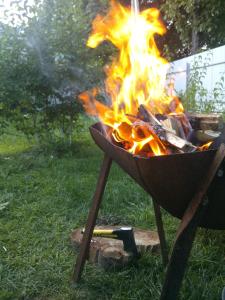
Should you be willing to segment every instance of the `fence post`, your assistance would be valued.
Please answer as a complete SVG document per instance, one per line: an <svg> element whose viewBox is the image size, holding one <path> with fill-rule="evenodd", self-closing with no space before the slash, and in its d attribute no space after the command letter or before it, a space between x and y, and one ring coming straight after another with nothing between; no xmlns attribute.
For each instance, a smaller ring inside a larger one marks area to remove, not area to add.
<svg viewBox="0 0 225 300"><path fill-rule="evenodd" d="M186 91L188 89L190 77L190 63L186 63Z"/></svg>

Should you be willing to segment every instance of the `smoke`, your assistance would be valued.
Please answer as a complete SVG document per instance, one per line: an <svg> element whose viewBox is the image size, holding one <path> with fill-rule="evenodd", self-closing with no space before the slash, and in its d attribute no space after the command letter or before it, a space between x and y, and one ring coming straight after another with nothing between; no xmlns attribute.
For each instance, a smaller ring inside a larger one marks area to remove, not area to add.
<svg viewBox="0 0 225 300"><path fill-rule="evenodd" d="M25 41L28 47L33 50L36 54L38 59L41 72L46 78L51 79L53 75L53 65L45 58L43 53L44 51L44 45L42 41L37 35L33 33L32 35L28 35Z"/></svg>
<svg viewBox="0 0 225 300"><path fill-rule="evenodd" d="M66 55L62 53L57 52L57 49L52 48L52 46L49 41L41 38L38 33L32 32L32 34L27 34L25 42L28 48L33 51L37 59L39 69L44 81L51 86L53 96L51 94L49 98L50 105L59 104L66 101L70 101L79 94L86 88L85 84L87 80L85 73L85 70L76 64L77 58L75 55Z"/></svg>

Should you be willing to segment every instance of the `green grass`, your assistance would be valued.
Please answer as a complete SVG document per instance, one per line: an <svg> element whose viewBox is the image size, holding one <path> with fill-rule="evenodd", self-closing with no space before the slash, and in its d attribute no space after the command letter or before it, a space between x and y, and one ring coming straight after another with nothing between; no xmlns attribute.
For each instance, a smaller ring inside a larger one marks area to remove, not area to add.
<svg viewBox="0 0 225 300"><path fill-rule="evenodd" d="M145 255L136 264L119 271L104 271L86 263L83 279L76 288L71 286L71 275L75 257L71 247L69 237L72 230L77 227L84 226L102 158L102 154L92 141L85 126L82 131L73 150L59 153L50 148L46 150L37 146L34 142L28 143L25 138L11 135L2 136L0 140L0 285L0 299L42 299L57 300L68 299L133 300L158 299L164 276L164 270L162 266L160 256L154 255ZM225 236L223 232L199 230L181 291L181 300L218 300L225 285ZM110 175L99 217L99 221L118 222L146 228L156 229L152 205L145 192L114 164ZM176 231L177 221L164 212L165 227L170 246Z"/></svg>

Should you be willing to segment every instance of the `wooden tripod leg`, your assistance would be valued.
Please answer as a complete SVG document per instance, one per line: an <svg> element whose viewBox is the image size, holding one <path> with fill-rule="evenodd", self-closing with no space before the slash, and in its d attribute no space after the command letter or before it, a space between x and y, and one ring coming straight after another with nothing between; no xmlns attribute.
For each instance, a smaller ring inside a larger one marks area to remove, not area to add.
<svg viewBox="0 0 225 300"><path fill-rule="evenodd" d="M153 203L155 215L157 228L158 233L160 242L161 253L163 265L166 266L167 266L168 262L168 253L166 240L165 235L162 218L161 210L159 205L153 199Z"/></svg>
<svg viewBox="0 0 225 300"><path fill-rule="evenodd" d="M106 155L105 154L102 166L100 172L96 189L93 199L91 208L90 209L83 237L79 253L75 265L72 279L74 283L76 283L80 280L81 276L84 266L86 258L87 258L90 244L97 217L101 202L104 191L108 177L112 161L113 160Z"/></svg>
<svg viewBox="0 0 225 300"><path fill-rule="evenodd" d="M175 300L177 299L182 282L184 276L185 270L191 250L197 229L202 216L207 206L208 202L206 195L207 191L215 176L217 171L221 164L225 156L225 146L221 145L217 152L213 161L210 166L208 171L205 177L200 185L198 190L194 196L183 216L180 226L178 230L177 235L170 260L168 266L166 276L161 295L161 300Z"/></svg>

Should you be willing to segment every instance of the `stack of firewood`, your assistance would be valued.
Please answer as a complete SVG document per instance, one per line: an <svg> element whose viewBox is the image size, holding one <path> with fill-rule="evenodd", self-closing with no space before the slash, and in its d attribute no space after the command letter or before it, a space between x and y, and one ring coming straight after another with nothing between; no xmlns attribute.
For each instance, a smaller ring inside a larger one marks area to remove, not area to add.
<svg viewBox="0 0 225 300"><path fill-rule="evenodd" d="M165 115L158 114L154 115L150 112L146 106L140 105L137 116L128 116L128 118L132 119L132 126L139 135L145 137L150 132L154 137L157 140L166 147L168 153L179 153L192 152L205 149L204 145L214 141L219 138L221 131L223 128L223 120L220 114L216 114L184 113L173 113ZM146 156L145 154L149 152L148 148L144 147L141 153L137 155Z"/></svg>
<svg viewBox="0 0 225 300"><path fill-rule="evenodd" d="M187 115L191 125L193 129L194 134L195 142L205 143L207 142L216 140L219 137L224 126L223 119L221 114L211 113L212 114L194 113L188 113Z"/></svg>

